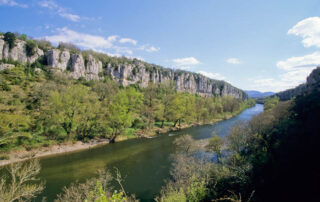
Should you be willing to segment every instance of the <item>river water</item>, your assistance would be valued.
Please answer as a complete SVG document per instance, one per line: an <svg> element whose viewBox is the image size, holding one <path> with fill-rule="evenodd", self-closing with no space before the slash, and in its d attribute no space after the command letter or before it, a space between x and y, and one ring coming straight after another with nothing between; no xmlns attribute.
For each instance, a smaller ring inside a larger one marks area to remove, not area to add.
<svg viewBox="0 0 320 202"><path fill-rule="evenodd" d="M41 168L40 178L46 181L46 187L44 191L35 201L40 201L43 196L47 196L47 201L53 201L58 193L60 193L63 187L75 181L83 181L95 175L98 169L107 169L113 172L115 167L119 169L124 179L123 185L126 191L130 194L135 194L140 201L152 201L158 194L161 188L165 184L164 180L169 178L169 174L171 166L170 154L175 150L173 143L174 139L183 134L190 134L195 139L203 139L210 138L213 132L217 133L220 137L225 137L228 133L231 127L235 125L238 121L248 121L255 115L260 114L263 110L263 105L258 104L253 107L245 110L240 114L228 120L222 121L211 125L199 126L168 133L151 139L133 139L88 150L72 153L54 156L41 159Z"/></svg>

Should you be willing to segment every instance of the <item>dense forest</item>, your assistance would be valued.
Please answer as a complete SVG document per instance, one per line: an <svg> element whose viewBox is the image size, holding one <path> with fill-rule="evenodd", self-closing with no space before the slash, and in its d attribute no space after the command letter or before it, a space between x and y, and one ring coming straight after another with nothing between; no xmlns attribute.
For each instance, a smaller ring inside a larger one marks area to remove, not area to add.
<svg viewBox="0 0 320 202"><path fill-rule="evenodd" d="M30 150L36 147L48 147L53 144L80 140L85 142L94 138L106 138L113 142L117 140L132 138L144 135L152 135L196 124L205 124L228 118L238 113L244 109L255 104L252 100L247 101L229 96L215 96L209 97L177 91L174 83L170 81L166 83L157 84L151 83L144 89L135 83L125 87L111 79L109 75L102 75L104 79L96 80L87 80L82 77L78 79L73 79L63 72L54 71L45 65L42 57L31 64L27 63L22 64L15 61L8 61L3 59L0 63L13 64L0 72L0 151L5 152L15 149L25 149ZM14 39L19 38L27 41L26 48L29 54L37 46L47 49L52 47L49 43L44 41L28 40L25 35L6 33L4 38L10 46L14 46ZM71 44L60 43L59 48L66 48L76 51L81 51ZM104 58L110 58L119 64L124 58L109 57L103 54ZM7 159L7 155L2 155L1 159ZM84 56L88 52L83 52Z"/></svg>

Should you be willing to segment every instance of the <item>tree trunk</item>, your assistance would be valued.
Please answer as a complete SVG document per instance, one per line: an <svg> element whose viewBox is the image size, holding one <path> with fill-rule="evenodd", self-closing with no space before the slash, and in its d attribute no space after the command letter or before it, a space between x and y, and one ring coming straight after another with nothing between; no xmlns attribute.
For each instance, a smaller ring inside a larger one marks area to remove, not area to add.
<svg viewBox="0 0 320 202"><path fill-rule="evenodd" d="M164 124L164 120L162 120L161 128L163 128Z"/></svg>
<svg viewBox="0 0 320 202"><path fill-rule="evenodd" d="M174 126L175 128L178 121L177 119L174 124Z"/></svg>

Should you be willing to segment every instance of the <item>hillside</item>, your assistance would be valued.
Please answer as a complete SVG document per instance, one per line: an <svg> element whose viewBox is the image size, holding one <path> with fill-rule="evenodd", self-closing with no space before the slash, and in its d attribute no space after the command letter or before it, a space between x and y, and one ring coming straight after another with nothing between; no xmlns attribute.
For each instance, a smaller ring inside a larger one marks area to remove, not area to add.
<svg viewBox="0 0 320 202"><path fill-rule="evenodd" d="M249 98L258 98L270 96L276 94L273 92L263 92L251 90L246 90L245 92L247 93Z"/></svg>
<svg viewBox="0 0 320 202"><path fill-rule="evenodd" d="M47 41L42 41L32 40L23 35L17 37L13 34L6 37L0 34L0 59L2 64L0 64L0 70L10 67L7 63L12 63L16 62L23 63L35 64L34 66L39 68L43 65L47 66L52 71L57 71L64 72L71 77L75 79L84 78L87 80L97 80L101 79L105 76L109 76L124 86L132 84L136 84L142 87L146 87L151 82L157 84L163 84L172 81L176 84L176 89L181 92L186 92L197 94L204 96L225 96L230 95L236 98L244 99L248 98L247 94L243 91L230 85L229 83L208 78L200 74L179 70L174 70L151 64L135 59L131 59L123 57L111 57L105 54L89 51L82 51L76 47L70 44L65 44L61 43L57 48L53 46Z"/></svg>

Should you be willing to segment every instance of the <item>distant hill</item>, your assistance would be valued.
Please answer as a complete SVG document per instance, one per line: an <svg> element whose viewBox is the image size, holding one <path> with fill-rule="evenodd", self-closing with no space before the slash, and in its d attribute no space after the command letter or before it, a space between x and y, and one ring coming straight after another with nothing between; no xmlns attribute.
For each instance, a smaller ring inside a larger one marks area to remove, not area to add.
<svg viewBox="0 0 320 202"><path fill-rule="evenodd" d="M273 92L263 92L251 90L252 91L248 90L246 91L244 91L248 94L249 98L257 98L270 96L276 94Z"/></svg>

